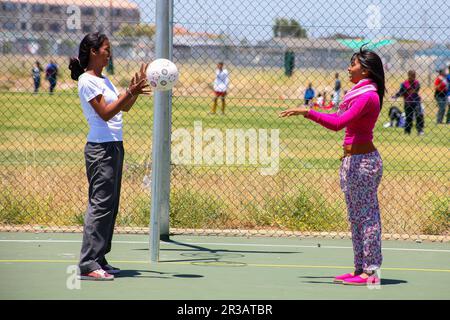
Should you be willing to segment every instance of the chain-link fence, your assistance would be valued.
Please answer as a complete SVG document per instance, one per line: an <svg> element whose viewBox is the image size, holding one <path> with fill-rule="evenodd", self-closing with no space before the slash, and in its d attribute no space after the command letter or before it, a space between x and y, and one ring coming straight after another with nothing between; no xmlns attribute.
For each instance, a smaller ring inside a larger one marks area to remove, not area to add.
<svg viewBox="0 0 450 320"><path fill-rule="evenodd" d="M279 119L279 111L307 102L311 107L326 113L334 112L345 92L352 87L346 72L351 57L364 43L382 57L386 73L387 95L374 132L374 142L383 158L384 169L379 196L385 238L415 239L419 236L448 241L450 228L449 165L450 153L449 98L440 84L449 80L450 50L449 3L445 1L290 1L174 0L173 31L173 59L180 71L180 79L173 91L170 215L171 233L250 235L317 235L348 236L347 212L338 177L343 131L332 132L301 118ZM78 46L84 34L95 31L106 32L112 44L113 58L106 71L112 82L123 92L140 63L154 60L155 1L31 0L0 0L0 167L1 181L0 226L2 230L51 231L80 231L87 203L87 183L83 153L88 127L80 106L76 83L69 78L68 57L78 55ZM120 209L117 224L118 231L147 232L150 214L151 153L153 105L152 98L141 97L131 111L124 115L124 136L125 158ZM392 99L413 69L420 84L421 103L412 113L406 110L402 97ZM225 98L213 91L224 91L214 84L218 62L222 62L229 81ZM438 68L446 73L439 77ZM436 96L436 87L443 93Z"/></svg>

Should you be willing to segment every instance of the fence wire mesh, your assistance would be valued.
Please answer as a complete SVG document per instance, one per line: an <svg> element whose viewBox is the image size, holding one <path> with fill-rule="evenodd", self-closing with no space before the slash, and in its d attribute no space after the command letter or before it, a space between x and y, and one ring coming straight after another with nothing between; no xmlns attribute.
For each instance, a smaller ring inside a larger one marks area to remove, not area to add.
<svg viewBox="0 0 450 320"><path fill-rule="evenodd" d="M185 0L174 1L173 30L173 59L180 71L180 79L173 91L170 215L171 232L202 234L259 235L328 235L346 238L349 230L344 197L340 189L338 172L343 132L332 132L301 118L279 119L278 112L306 102L313 108L327 113L334 112L344 93L352 87L347 74L350 57L364 44L382 57L386 73L387 95L374 132L374 141L383 159L384 171L378 195L385 238L415 239L420 236L447 241L450 234L449 160L450 156L449 97L447 93L435 94L440 79L449 81L450 52L449 1L403 1L288 1ZM1 186L0 227L4 230L49 231L81 231L87 200L87 183L83 153L88 127L80 106L76 82L69 79L68 58L78 54L78 46L85 33L97 31L106 33L112 43L113 59L107 69L108 76L123 93L140 64L154 60L155 1L27 0L0 0L0 149ZM120 207L116 225L120 232L147 232L150 214L151 154L153 103L151 98L141 97L131 111L124 115L125 159ZM394 99L409 70L414 70L420 85L421 104L414 109L407 107L401 97ZM224 101L214 94L217 62L223 62L229 81ZM305 96L309 83L315 96ZM340 90L336 88L336 76L340 81ZM439 78L439 68L445 73Z"/></svg>

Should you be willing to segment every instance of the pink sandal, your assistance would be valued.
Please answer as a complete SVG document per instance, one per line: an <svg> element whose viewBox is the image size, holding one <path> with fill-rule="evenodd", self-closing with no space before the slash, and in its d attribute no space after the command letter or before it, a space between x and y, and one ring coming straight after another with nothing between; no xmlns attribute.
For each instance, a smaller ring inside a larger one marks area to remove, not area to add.
<svg viewBox="0 0 450 320"><path fill-rule="evenodd" d="M81 274L78 279L80 280L84 280L103 281L110 281L114 280L114 276L108 273L102 269L98 269L86 274Z"/></svg>

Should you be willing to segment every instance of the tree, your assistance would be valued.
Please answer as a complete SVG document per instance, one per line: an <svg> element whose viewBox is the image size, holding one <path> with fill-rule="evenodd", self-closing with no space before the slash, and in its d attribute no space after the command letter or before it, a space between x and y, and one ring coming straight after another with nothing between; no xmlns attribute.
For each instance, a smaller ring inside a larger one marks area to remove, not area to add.
<svg viewBox="0 0 450 320"><path fill-rule="evenodd" d="M115 34L116 36L123 37L142 37L147 36L145 37L151 38L153 37L156 31L154 25L146 24L130 25L132 24L122 24L120 28Z"/></svg>
<svg viewBox="0 0 450 320"><path fill-rule="evenodd" d="M250 41L245 37L244 38L240 40L240 45L242 46L246 46L250 45Z"/></svg>
<svg viewBox="0 0 450 320"><path fill-rule="evenodd" d="M293 19L280 18L276 18L273 27L274 37L278 37L282 38L286 37L303 38L307 38L307 31L301 26L299 22Z"/></svg>
<svg viewBox="0 0 450 320"><path fill-rule="evenodd" d="M340 39L360 39L365 37L357 36L351 36L346 34L340 33L336 33L332 35L324 38L325 39L335 39L333 40Z"/></svg>

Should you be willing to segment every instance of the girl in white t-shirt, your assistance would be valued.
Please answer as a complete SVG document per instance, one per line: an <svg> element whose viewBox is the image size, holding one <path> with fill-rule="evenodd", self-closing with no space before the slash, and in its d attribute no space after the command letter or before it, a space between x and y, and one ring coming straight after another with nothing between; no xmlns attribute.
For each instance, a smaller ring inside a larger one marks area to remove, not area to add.
<svg viewBox="0 0 450 320"><path fill-rule="evenodd" d="M70 60L71 79L78 81L78 91L84 115L89 125L89 131L85 148L86 171L89 184L89 195L88 206L84 222L84 232L79 264L81 280L114 280L113 274L118 274L120 270L109 265L105 256L110 251L114 227L119 206L120 191L124 152L122 141L122 111L128 112L131 108L140 94L150 94L151 90L147 83L145 71L148 65L142 65L139 72L132 79L125 93L120 94L117 89L102 72L107 65L111 55L110 43L106 35L98 33L90 33L84 37L80 44L78 57Z"/></svg>
<svg viewBox="0 0 450 320"><path fill-rule="evenodd" d="M217 100L220 98L222 102L222 106L221 110L222 114L225 114L225 105L226 107L225 99L227 92L229 84L229 74L227 70L223 68L224 65L222 61L217 64L216 77L213 86L215 96L213 101L213 105L211 110L211 114L215 114L217 107Z"/></svg>

